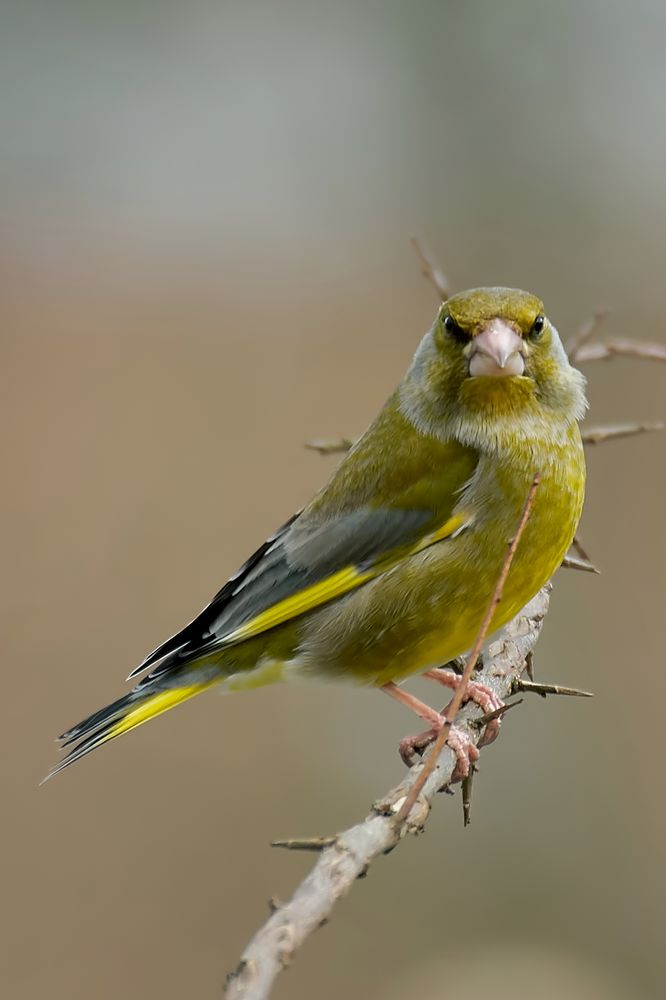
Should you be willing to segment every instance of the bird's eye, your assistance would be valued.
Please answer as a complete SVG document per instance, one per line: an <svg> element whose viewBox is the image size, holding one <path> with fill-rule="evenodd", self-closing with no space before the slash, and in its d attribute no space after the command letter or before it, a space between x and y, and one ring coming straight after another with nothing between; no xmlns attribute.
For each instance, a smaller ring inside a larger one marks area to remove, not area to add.
<svg viewBox="0 0 666 1000"><path fill-rule="evenodd" d="M454 339L460 343L468 343L469 337L455 321L451 315L447 313L444 317L443 323L445 328L454 338Z"/></svg>
<svg viewBox="0 0 666 1000"><path fill-rule="evenodd" d="M545 317L542 315L538 315L535 319L529 335L531 339L538 340L544 331L545 327Z"/></svg>

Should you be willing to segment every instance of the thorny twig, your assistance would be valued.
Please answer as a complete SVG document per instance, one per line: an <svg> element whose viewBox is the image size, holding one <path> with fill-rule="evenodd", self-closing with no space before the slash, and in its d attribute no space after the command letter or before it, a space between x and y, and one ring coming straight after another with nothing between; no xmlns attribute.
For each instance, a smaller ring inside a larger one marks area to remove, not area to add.
<svg viewBox="0 0 666 1000"><path fill-rule="evenodd" d="M335 836L287 842L292 849L313 850L319 854L314 867L297 888L291 899L275 908L244 950L239 966L227 979L226 1000L266 1000L280 971L286 967L309 935L327 921L336 904L367 871L371 863L397 846L407 833L418 833L423 829L436 793L449 785L457 762L450 748L443 747L406 822L397 824L396 817L426 764L421 762L410 769L400 783L374 804L368 816L359 823ZM490 687L501 700L510 696L514 680L519 678L526 669L526 660L537 641L548 608L550 589L548 584L501 633L487 648L482 669L476 672L475 678ZM481 714L478 706L470 702L457 716L456 722L476 744L482 739Z"/></svg>
<svg viewBox="0 0 666 1000"><path fill-rule="evenodd" d="M514 535L509 544L496 586L459 684L445 715L445 724L423 762L410 769L406 779L373 808L373 813L362 823L334 837L277 841L276 845L292 849L317 851L320 856L313 870L302 883L290 901L276 909L246 948L238 968L227 980L226 1000L265 1000L279 971L287 965L296 950L309 934L326 920L336 902L366 870L375 858L396 846L407 830L418 831L426 821L434 793L451 781L455 764L450 750L445 746L446 738L463 702L466 686L476 665L494 614L500 601L513 558L530 515L540 477L536 472ZM548 601L548 588L544 588L519 617L507 626L500 641L490 648L488 662L483 666L500 690L509 691L524 669L526 657L536 640ZM465 824L469 822L471 782L467 779L463 803ZM483 730L473 725L474 716L467 716L467 731L478 744ZM497 679L503 676L505 684L498 686ZM501 670L502 656L505 664L504 675Z"/></svg>

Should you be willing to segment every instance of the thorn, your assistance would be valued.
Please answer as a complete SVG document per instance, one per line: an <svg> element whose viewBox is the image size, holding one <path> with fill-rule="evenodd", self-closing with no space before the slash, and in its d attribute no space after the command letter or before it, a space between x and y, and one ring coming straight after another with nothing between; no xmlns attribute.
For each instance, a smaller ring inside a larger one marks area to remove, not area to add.
<svg viewBox="0 0 666 1000"><path fill-rule="evenodd" d="M334 845L337 840L337 836L322 836L324 837L306 838L297 838L273 841L270 846L282 848L289 850L312 851L321 851L330 846Z"/></svg>
<svg viewBox="0 0 666 1000"><path fill-rule="evenodd" d="M493 711L469 720L469 724L479 728L481 728L489 722L502 717L511 709L522 703L523 699L519 699L519 700L508 703L501 706Z"/></svg>
<svg viewBox="0 0 666 1000"><path fill-rule="evenodd" d="M562 561L561 566L563 568L567 568L600 575L600 571L594 564L590 562L571 555L566 555Z"/></svg>
<svg viewBox="0 0 666 1000"><path fill-rule="evenodd" d="M575 697L594 697L593 693L576 688L553 684L541 684L523 680L518 678L513 680L511 692L513 694L520 691L535 693L545 698L548 694Z"/></svg>
<svg viewBox="0 0 666 1000"><path fill-rule="evenodd" d="M271 913L274 913L281 909L285 904L275 896L271 896L268 901L268 906Z"/></svg>
<svg viewBox="0 0 666 1000"><path fill-rule="evenodd" d="M476 769L472 766L468 775L462 782L462 796L463 818L463 824L464 828L469 827L471 820L471 801L472 795L473 779Z"/></svg>
<svg viewBox="0 0 666 1000"><path fill-rule="evenodd" d="M572 548L574 548L578 556L582 559L590 563L594 563L582 541L579 535L575 535L572 544Z"/></svg>

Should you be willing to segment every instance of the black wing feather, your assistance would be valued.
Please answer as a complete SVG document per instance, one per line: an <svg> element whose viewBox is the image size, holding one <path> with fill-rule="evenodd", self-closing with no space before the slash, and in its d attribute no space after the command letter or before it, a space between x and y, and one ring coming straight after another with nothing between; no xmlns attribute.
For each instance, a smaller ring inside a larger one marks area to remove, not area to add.
<svg viewBox="0 0 666 1000"><path fill-rule="evenodd" d="M200 639L213 612L221 610L233 596L236 588L262 560L269 549L291 526L301 513L300 509L293 515L256 550L218 592L209 604L187 625L168 639L145 657L143 661L128 674L128 681L165 657Z"/></svg>

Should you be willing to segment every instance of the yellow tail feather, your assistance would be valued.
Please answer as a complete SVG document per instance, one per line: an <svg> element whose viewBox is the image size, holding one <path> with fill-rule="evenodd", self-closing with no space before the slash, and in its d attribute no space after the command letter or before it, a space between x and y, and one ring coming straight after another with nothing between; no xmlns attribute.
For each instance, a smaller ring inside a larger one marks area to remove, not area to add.
<svg viewBox="0 0 666 1000"><path fill-rule="evenodd" d="M65 734L63 738L69 744L76 743L64 759L46 776L45 781L98 747L132 730L214 685L217 680L209 680L153 693L146 692L143 697L137 698L131 694L92 716Z"/></svg>
<svg viewBox="0 0 666 1000"><path fill-rule="evenodd" d="M179 704L200 693L216 682L208 681L204 683L192 684L159 692L149 697L132 709L109 729L105 735L104 742L121 735L160 715Z"/></svg>

